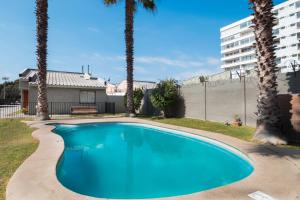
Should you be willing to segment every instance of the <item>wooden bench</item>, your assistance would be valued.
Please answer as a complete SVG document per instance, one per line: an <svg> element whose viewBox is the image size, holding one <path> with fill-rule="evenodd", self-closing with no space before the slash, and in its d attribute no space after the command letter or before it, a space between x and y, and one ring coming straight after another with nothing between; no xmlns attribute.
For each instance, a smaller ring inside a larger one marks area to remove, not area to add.
<svg viewBox="0 0 300 200"><path fill-rule="evenodd" d="M96 106L72 106L71 109L71 114L97 114L98 112Z"/></svg>

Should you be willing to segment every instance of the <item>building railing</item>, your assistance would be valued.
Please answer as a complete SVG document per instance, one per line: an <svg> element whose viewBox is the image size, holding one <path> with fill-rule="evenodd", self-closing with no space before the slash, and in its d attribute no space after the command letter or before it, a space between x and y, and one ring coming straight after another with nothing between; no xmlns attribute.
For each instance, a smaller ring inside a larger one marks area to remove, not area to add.
<svg viewBox="0 0 300 200"><path fill-rule="evenodd" d="M62 116L79 115L77 114L73 114L75 113L71 111L75 108L81 107L84 111L85 106L87 108L93 108L94 110L95 111L91 113L87 112L89 111L80 113L81 115L88 114L115 114L116 112L116 106L114 102L102 102L90 103L68 102L48 102L48 110L50 117L57 116L57 117ZM20 118L35 117L37 113L37 102L30 102L25 106L20 105L22 104L12 103L8 103L4 105L0 105L0 119L7 118Z"/></svg>

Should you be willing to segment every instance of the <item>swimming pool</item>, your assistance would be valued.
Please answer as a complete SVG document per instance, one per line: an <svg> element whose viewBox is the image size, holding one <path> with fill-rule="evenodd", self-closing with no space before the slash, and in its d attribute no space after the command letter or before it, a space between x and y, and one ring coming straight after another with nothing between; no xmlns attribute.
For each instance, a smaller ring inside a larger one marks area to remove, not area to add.
<svg viewBox="0 0 300 200"><path fill-rule="evenodd" d="M65 125L63 124L56 125L54 132L63 137L65 144L65 149L57 166L57 176L59 181L66 187L75 192L94 197L103 198L126 199L157 198L184 195L207 190L226 185L240 180L250 175L254 169L253 167L245 156L232 148L218 142L183 132L176 131L143 124L127 123L99 123L97 124Z"/></svg>

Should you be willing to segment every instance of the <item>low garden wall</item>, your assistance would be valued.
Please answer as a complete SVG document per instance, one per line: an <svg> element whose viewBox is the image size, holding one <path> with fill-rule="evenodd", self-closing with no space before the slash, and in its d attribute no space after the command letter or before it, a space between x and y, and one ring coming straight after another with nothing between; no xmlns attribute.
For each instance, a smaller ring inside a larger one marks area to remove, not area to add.
<svg viewBox="0 0 300 200"><path fill-rule="evenodd" d="M181 116L197 119L215 121L224 123L227 122L232 122L236 114L240 117L244 124L251 126L256 126L257 98L258 91L257 86L257 78L253 77L248 77L240 79L232 80L211 81L205 83L191 84L183 85L180 90L182 97L182 102L174 107L179 111L180 109ZM279 103L282 115L282 124L284 132L288 137L300 142L300 133L296 133L291 124L291 112L292 106L291 104L292 94L300 93L300 72L295 73L279 74L278 79ZM150 114L154 113L151 109L150 112L146 111L145 113ZM151 104L148 100L147 102ZM152 107L148 105L147 107Z"/></svg>

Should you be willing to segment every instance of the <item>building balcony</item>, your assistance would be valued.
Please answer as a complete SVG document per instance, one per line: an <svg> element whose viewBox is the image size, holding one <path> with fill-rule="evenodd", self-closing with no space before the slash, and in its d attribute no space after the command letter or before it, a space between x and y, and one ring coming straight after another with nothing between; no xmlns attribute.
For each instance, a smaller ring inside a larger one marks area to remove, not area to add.
<svg viewBox="0 0 300 200"><path fill-rule="evenodd" d="M221 46L229 44L235 42L245 39L249 37L253 37L254 36L254 32L251 33L246 35L245 35L237 37L234 39L229 41L223 42L221 42ZM249 30L251 30L250 27Z"/></svg>
<svg viewBox="0 0 300 200"><path fill-rule="evenodd" d="M240 61L232 63L226 64L222 64L221 67L222 69L227 68L233 68L237 66L252 64L255 64L257 61L256 57L255 59L248 60L244 61Z"/></svg>
<svg viewBox="0 0 300 200"><path fill-rule="evenodd" d="M229 52L244 48L251 47L255 44L253 43L246 43L248 44L239 45L235 47L223 50L221 50L221 54L229 53Z"/></svg>
<svg viewBox="0 0 300 200"><path fill-rule="evenodd" d="M226 56L221 58L221 61L226 61L231 60L244 56L255 54L255 49L253 49L253 50L241 53L235 54L230 56Z"/></svg>

